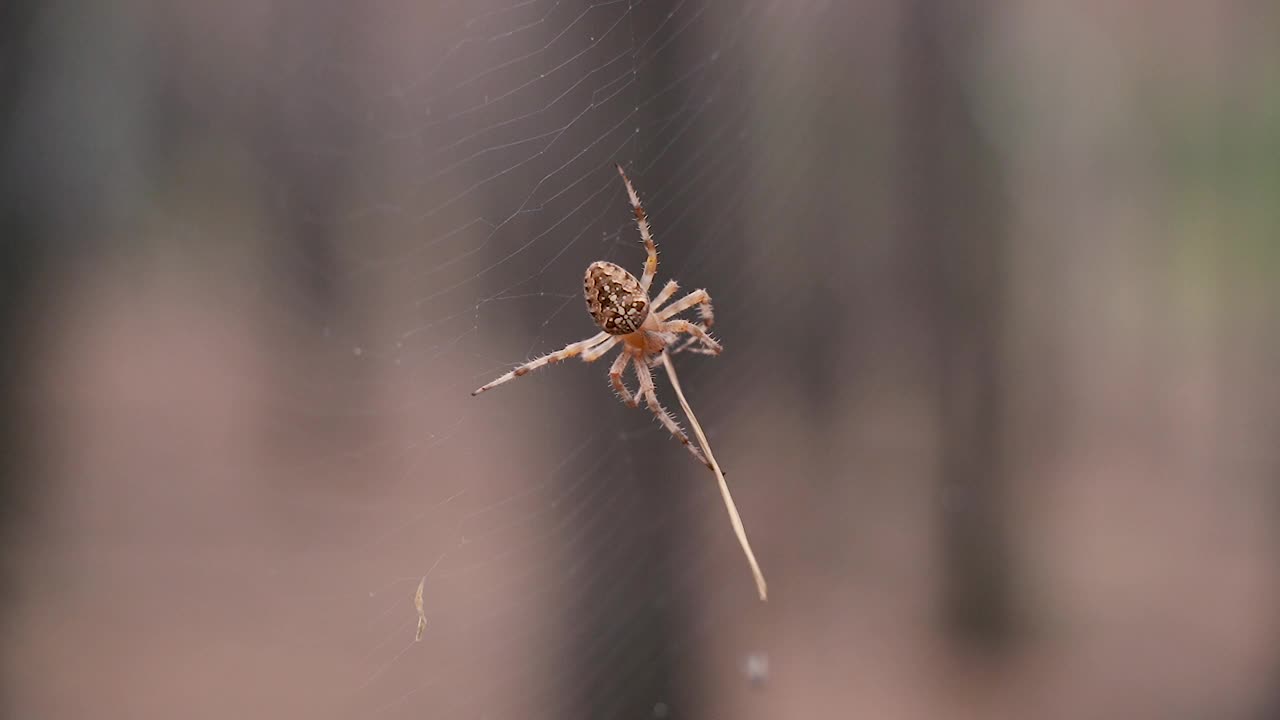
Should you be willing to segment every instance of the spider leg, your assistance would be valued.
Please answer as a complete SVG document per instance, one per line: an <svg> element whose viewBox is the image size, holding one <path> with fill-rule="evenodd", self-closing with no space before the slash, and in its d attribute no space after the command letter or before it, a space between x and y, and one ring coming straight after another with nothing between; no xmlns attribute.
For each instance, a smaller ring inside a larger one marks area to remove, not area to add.
<svg viewBox="0 0 1280 720"><path fill-rule="evenodd" d="M619 336L610 336L609 338L582 353L581 359L585 362L590 363L599 359L613 348L619 341Z"/></svg>
<svg viewBox="0 0 1280 720"><path fill-rule="evenodd" d="M586 340L569 344L564 348L521 365L487 384L473 391L470 395L474 396L528 373L543 366L561 361L577 355L611 337L606 333L602 332Z"/></svg>
<svg viewBox="0 0 1280 720"><path fill-rule="evenodd" d="M697 306L700 320L700 324L704 330L709 330L715 323L714 311L708 295L706 301Z"/></svg>
<svg viewBox="0 0 1280 720"><path fill-rule="evenodd" d="M631 399L631 407L638 407L641 400L645 398L645 388L642 382ZM636 359L634 363L638 366L646 363L641 359ZM640 372L638 369L636 372L638 381L640 378Z"/></svg>
<svg viewBox="0 0 1280 720"><path fill-rule="evenodd" d="M671 350L672 355L687 351L698 354L716 356L720 354L722 350L720 343L713 338L714 346L707 345L699 337L693 336L684 341L685 342ZM699 327L705 328L705 326L699 325Z"/></svg>
<svg viewBox="0 0 1280 720"><path fill-rule="evenodd" d="M702 346L697 345L698 340L695 338L691 338L683 344L671 351L674 354L687 350L693 353L712 356L716 356L720 354L719 350L714 351Z"/></svg>
<svg viewBox="0 0 1280 720"><path fill-rule="evenodd" d="M700 321L699 325L704 331L709 329L715 324L714 313L709 295L705 290L698 290L693 292L659 312L658 316L660 320L665 320L697 305ZM719 350L710 351L711 346L704 344L703 348L690 347L700 342L700 338L691 337L680 346L672 350L673 354L681 352L688 349L705 354L717 354ZM718 348L718 342L714 345Z"/></svg>
<svg viewBox="0 0 1280 720"><path fill-rule="evenodd" d="M670 320L664 322L665 328L671 332L678 333L686 333L692 336L680 349L695 343L701 343L700 351L704 351L708 354L717 355L723 350L721 344L710 336L702 326L685 320Z"/></svg>
<svg viewBox="0 0 1280 720"><path fill-rule="evenodd" d="M634 213L637 225L648 254L641 281L641 287L647 293L655 276L658 265L658 254L647 219L646 213L641 203L640 199L631 182L620 164L615 163L615 167L624 181Z"/></svg>
<svg viewBox="0 0 1280 720"><path fill-rule="evenodd" d="M703 288L692 292L658 312L658 319L665 320L673 317L695 306L699 306L700 315L706 328L710 328L714 323L714 315L709 294Z"/></svg>
<svg viewBox="0 0 1280 720"><path fill-rule="evenodd" d="M649 408L668 431L688 449L698 462L710 468L710 464L704 457L698 447L692 444L687 436L667 410L661 405L656 396L656 389L648 366L642 362L636 362L635 366L641 389Z"/></svg>
<svg viewBox="0 0 1280 720"><path fill-rule="evenodd" d="M650 303L650 312L655 312L677 292L679 288L677 281L673 280L669 280L660 292Z"/></svg>
<svg viewBox="0 0 1280 720"><path fill-rule="evenodd" d="M616 359L612 365L609 372L609 377L612 384L621 401L625 404L631 407L637 407L637 400L633 400L630 392L626 387L622 377L626 369L629 362L632 358L625 350Z"/></svg>

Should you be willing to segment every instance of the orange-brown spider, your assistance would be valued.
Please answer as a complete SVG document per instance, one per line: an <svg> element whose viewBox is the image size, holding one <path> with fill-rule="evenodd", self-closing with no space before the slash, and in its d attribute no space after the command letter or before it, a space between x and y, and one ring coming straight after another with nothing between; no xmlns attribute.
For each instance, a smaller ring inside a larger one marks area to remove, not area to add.
<svg viewBox="0 0 1280 720"><path fill-rule="evenodd" d="M614 263L599 260L588 267L584 279L584 294L588 311L601 331L588 339L570 344L559 350L526 363L472 392L473 396L547 365L580 355L584 362L594 362L620 344L621 351L609 370L609 378L620 399L630 407L637 407L641 399L670 433L702 464L711 465L657 398L650 368L662 364L664 353L683 335L690 336L671 352L687 350L717 356L723 347L707 332L715 321L710 297L705 289L699 289L664 307L680 288L676 280L669 280L653 300L647 296L658 268L658 254L640 198L620 165L615 165L624 182L648 256L640 279ZM633 395L622 380L628 366L634 367L640 388ZM700 323L695 323L675 317L694 307L698 308Z"/></svg>

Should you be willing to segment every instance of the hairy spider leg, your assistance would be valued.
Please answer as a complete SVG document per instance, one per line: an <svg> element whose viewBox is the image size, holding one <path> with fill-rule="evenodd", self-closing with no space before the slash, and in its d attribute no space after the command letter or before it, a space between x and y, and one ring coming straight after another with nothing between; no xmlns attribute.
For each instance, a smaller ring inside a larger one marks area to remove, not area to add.
<svg viewBox="0 0 1280 720"><path fill-rule="evenodd" d="M698 326L705 331L709 330L714 324L715 318L710 296L703 288L690 293L658 313L658 320L666 320L678 314L696 306L699 313L700 322ZM691 348L696 352L707 354L718 354L720 345L717 341L707 346L703 340L705 346L700 348ZM696 336L690 338L678 347L673 349L673 353L681 352L700 342L701 338Z"/></svg>
<svg viewBox="0 0 1280 720"><path fill-rule="evenodd" d="M670 320L663 323L667 330L676 333L686 333L692 336L685 344L690 344L694 342L701 342L704 349L711 354L717 354L722 351L722 346L705 331L701 326L685 320Z"/></svg>
<svg viewBox="0 0 1280 720"><path fill-rule="evenodd" d="M659 313L659 319L665 320L675 316L698 305L705 305L708 309L706 315L713 318L710 308L711 302L711 298L705 289L700 289L692 292L668 306L662 309Z"/></svg>
<svg viewBox="0 0 1280 720"><path fill-rule="evenodd" d="M710 468L712 467L697 447L691 443L688 437L667 410L661 405L656 396L656 389L648 366L642 362L634 362L636 373L641 386L641 391L647 401L648 407L669 432L702 464Z"/></svg>
<svg viewBox="0 0 1280 720"><path fill-rule="evenodd" d="M620 336L610 336L609 338L597 345L583 352L581 358L583 362L591 363L599 359L609 352L620 340Z"/></svg>
<svg viewBox="0 0 1280 720"><path fill-rule="evenodd" d="M617 358L612 365L609 372L609 377L612 384L621 401L631 407L637 407L637 402L631 399L631 394L624 384L623 375L632 357L624 351Z"/></svg>
<svg viewBox="0 0 1280 720"><path fill-rule="evenodd" d="M651 313L655 312L675 294L679 288L678 282L674 280L669 280L664 286L657 296L651 301L649 309Z"/></svg>
<svg viewBox="0 0 1280 720"><path fill-rule="evenodd" d="M638 229L645 244L647 255L646 263L640 283L644 293L648 292L657 270L658 264L658 252L651 232L646 213L642 205L639 197L631 182L620 164L615 163L615 167L624 181L631 205L632 205Z"/></svg>
<svg viewBox="0 0 1280 720"><path fill-rule="evenodd" d="M556 363L575 356L610 338L609 333L601 332L586 340L569 344L564 348L521 365L491 382L473 391L470 395L474 396L549 364Z"/></svg>

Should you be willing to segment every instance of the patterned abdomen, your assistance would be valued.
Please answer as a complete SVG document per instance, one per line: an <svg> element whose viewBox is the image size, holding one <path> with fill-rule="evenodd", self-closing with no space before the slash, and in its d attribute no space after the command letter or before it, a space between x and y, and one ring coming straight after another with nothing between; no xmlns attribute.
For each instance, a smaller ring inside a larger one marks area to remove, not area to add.
<svg viewBox="0 0 1280 720"><path fill-rule="evenodd" d="M624 335L638 330L648 315L649 300L635 276L614 263L599 261L588 266L584 280L584 293L588 311L598 326L610 335Z"/></svg>

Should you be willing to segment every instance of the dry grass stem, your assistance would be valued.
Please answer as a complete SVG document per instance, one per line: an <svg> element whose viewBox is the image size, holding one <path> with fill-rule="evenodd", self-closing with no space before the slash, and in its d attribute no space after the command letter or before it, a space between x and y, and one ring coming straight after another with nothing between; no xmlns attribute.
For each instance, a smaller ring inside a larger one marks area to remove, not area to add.
<svg viewBox="0 0 1280 720"><path fill-rule="evenodd" d="M671 384L674 389L680 404L718 481L720 491L735 533L748 562L756 583L759 596L762 601L767 601L767 584L749 543L745 530L723 473L713 454L705 435L683 392L668 353L663 351L662 360Z"/></svg>

